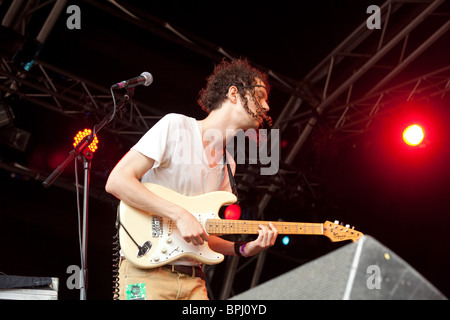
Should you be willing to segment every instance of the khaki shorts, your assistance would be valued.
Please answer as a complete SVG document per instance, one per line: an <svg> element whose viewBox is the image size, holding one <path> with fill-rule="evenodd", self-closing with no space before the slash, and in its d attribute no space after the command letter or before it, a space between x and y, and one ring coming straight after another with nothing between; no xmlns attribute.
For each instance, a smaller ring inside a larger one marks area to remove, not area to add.
<svg viewBox="0 0 450 320"><path fill-rule="evenodd" d="M206 288L205 281L198 277L194 277L165 268L141 269L134 266L126 259L121 259L119 266L119 300L208 300L207 292Z"/></svg>

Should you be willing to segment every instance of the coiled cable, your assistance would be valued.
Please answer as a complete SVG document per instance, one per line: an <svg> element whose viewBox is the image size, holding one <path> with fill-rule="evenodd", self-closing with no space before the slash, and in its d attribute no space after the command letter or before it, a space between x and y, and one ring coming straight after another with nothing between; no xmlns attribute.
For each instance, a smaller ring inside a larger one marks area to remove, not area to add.
<svg viewBox="0 0 450 320"><path fill-rule="evenodd" d="M117 218L115 226L116 228L116 233L113 237L113 247L112 258L113 256L112 262L113 260L112 268L113 268L112 272L113 282L113 300L119 300L119 273L120 253L119 230L119 207L117 207Z"/></svg>

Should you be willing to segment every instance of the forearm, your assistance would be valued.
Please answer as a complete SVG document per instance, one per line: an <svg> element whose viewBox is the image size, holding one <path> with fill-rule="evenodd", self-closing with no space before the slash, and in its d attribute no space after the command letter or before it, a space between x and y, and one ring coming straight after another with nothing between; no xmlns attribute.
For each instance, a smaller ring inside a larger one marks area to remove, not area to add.
<svg viewBox="0 0 450 320"><path fill-rule="evenodd" d="M142 183L135 179L127 177L116 178L111 176L106 187L107 192L112 194L129 205L133 207L158 216L166 217L175 221L181 208L171 202L164 199L156 195L145 187Z"/></svg>
<svg viewBox="0 0 450 320"><path fill-rule="evenodd" d="M235 251L234 250L234 242L226 240L217 236L211 236L213 235L209 236L208 244L211 249L216 252L226 255L236 255Z"/></svg>
<svg viewBox="0 0 450 320"><path fill-rule="evenodd" d="M176 220L181 211L181 208L170 202L156 195L149 190L140 182L140 178L146 170L151 167L153 163L151 159L144 158L138 154L130 152L114 169L108 178L105 188L107 192L131 206L146 212ZM135 167L143 168L137 171Z"/></svg>
<svg viewBox="0 0 450 320"><path fill-rule="evenodd" d="M140 180L144 173L151 168L154 162L152 159L143 156L135 151L131 150L116 166L109 177L105 187L106 191L133 207L141 210L150 214L168 218L174 221L184 240L195 245L202 244L208 239L206 232L196 218L190 213L180 206L158 196L145 187Z"/></svg>

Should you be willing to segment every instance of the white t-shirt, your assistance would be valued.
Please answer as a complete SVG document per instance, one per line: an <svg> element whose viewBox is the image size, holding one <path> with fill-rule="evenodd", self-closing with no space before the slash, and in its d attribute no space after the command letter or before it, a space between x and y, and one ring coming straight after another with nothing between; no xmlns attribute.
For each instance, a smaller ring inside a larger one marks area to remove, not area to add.
<svg viewBox="0 0 450 320"><path fill-rule="evenodd" d="M228 175L228 170L222 156L219 163L212 169L209 165L203 145L201 130L196 119L182 115L172 113L165 116L152 127L132 148L144 155L155 160L153 167L141 177L141 182L150 182L160 185L187 196L193 196L220 190L232 192ZM172 264L191 265L200 265L197 261L187 258L172 261ZM234 174L236 164L232 156L227 151L227 158Z"/></svg>
<svg viewBox="0 0 450 320"><path fill-rule="evenodd" d="M144 155L155 160L153 167L142 177L141 182L149 182L161 185L186 196L193 196L220 190L231 192L227 168L222 157L216 167L210 168L203 145L201 130L196 119L182 115L172 113L166 115L151 128L132 148ZM227 158L234 174L236 165L232 156L227 151Z"/></svg>

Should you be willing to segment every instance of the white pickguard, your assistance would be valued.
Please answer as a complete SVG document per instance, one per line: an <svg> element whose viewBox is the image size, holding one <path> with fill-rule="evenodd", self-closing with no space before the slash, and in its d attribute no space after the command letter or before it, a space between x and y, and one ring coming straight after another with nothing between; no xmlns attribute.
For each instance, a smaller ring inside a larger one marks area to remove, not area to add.
<svg viewBox="0 0 450 320"><path fill-rule="evenodd" d="M167 219L163 219L162 233L158 237L157 247L150 256L141 258L142 259L148 259L147 263L158 265L179 259L181 255L184 256L189 256L202 257L203 259L220 262L223 260L223 256L209 249L207 244L195 246L185 241L181 236L171 220ZM214 213L209 213L211 214L194 215L203 226L206 219L214 219L215 215ZM152 234L152 239L156 239L155 238Z"/></svg>

